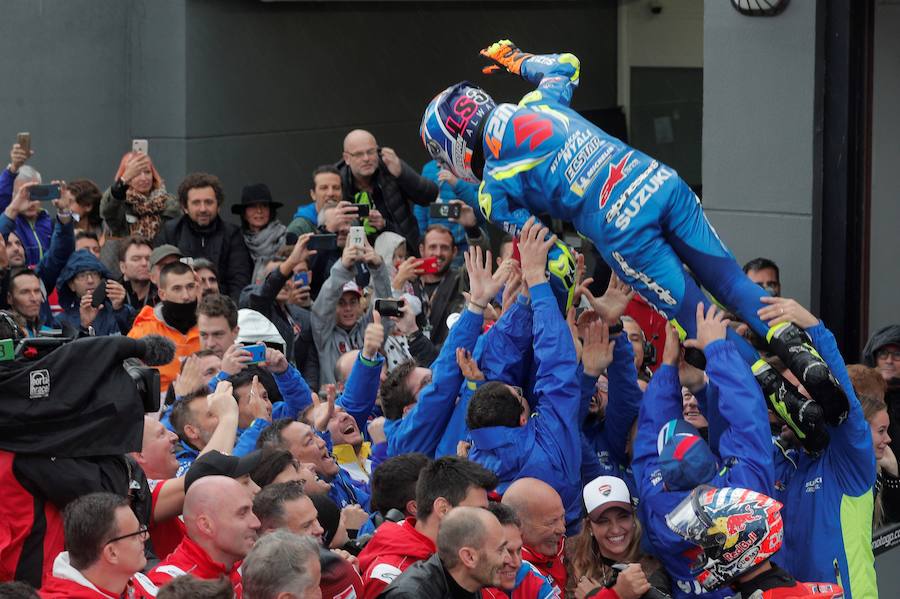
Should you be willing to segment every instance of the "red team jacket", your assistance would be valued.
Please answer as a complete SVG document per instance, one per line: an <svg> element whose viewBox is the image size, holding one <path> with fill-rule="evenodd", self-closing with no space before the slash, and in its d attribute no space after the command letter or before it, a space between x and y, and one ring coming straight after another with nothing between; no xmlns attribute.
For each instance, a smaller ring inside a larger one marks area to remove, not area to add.
<svg viewBox="0 0 900 599"><path fill-rule="evenodd" d="M379 526L374 535L359 556L359 564L362 575L364 587L362 599L374 599L398 576L415 562L430 558L437 550L435 544L432 540L415 529L416 519L410 517L399 523L386 522Z"/></svg>

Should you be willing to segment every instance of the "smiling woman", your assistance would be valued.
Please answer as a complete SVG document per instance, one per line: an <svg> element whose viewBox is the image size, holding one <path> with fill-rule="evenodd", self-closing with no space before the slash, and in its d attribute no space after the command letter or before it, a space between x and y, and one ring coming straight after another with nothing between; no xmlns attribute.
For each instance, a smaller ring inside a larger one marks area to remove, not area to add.
<svg viewBox="0 0 900 599"><path fill-rule="evenodd" d="M643 555L640 550L641 526L636 516L631 495L623 480L610 476L600 476L588 483L583 490L583 498L587 514L581 531L569 544L568 548L577 586L574 597L581 599L587 597L629 599L638 599L652 587L667 593L670 589L670 582L658 561L651 556ZM623 572L612 568L613 564L632 564Z"/></svg>

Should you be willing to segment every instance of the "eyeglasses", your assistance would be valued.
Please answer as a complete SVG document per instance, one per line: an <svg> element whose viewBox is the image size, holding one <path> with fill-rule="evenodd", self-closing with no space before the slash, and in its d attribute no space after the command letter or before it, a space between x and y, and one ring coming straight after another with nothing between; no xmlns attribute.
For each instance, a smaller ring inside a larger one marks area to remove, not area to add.
<svg viewBox="0 0 900 599"><path fill-rule="evenodd" d="M378 147L365 150L363 150L351 153L348 152L348 156L354 159L359 159L365 157L375 157L378 153Z"/></svg>
<svg viewBox="0 0 900 599"><path fill-rule="evenodd" d="M877 351L875 355L877 359L886 359L890 358L894 361L900 361L900 350L889 350L884 349Z"/></svg>
<svg viewBox="0 0 900 599"><path fill-rule="evenodd" d="M136 531L125 535L112 538L105 543L110 544L128 538L136 536L140 536L142 541L146 540L149 534L148 526L143 526Z"/></svg>
<svg viewBox="0 0 900 599"><path fill-rule="evenodd" d="M92 279L100 279L100 273L96 271L88 270L90 271L84 271L80 272L75 275L75 279L80 280L85 280L89 278Z"/></svg>

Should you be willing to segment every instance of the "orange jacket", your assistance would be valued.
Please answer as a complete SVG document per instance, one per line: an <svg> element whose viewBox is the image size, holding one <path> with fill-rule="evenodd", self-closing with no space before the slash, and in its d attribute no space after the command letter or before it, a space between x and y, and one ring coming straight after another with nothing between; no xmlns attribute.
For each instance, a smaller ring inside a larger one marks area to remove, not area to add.
<svg viewBox="0 0 900 599"><path fill-rule="evenodd" d="M160 389L164 395L167 391L169 386L180 372L180 364L182 359L200 350L199 333L197 325L190 329L186 335L167 325L162 319L161 314L157 314L153 306L144 306L136 317L128 336L137 339L152 334L160 335L172 340L176 347L176 355L172 362L156 368L160 374ZM155 307L161 309L161 305Z"/></svg>

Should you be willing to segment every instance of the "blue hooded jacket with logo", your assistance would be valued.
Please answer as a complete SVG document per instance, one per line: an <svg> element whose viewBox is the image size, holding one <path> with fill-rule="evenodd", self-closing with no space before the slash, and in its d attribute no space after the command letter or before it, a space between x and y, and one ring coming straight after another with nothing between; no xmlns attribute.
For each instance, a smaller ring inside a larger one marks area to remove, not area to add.
<svg viewBox="0 0 900 599"><path fill-rule="evenodd" d="M59 302L63 312L57 316L58 320L67 322L77 329L81 328L80 305L80 299L70 288L68 283L81 272L94 271L100 274L101 278L107 281L113 280L111 273L107 270L103 263L87 250L80 250L72 253L57 280L57 287ZM93 321L92 326L96 336L127 334L130 328L135 313L131 306L125 303L117 310L113 309L111 302L107 299Z"/></svg>
<svg viewBox="0 0 900 599"><path fill-rule="evenodd" d="M820 457L812 457L802 452L795 454L796 468L777 446L774 451L780 484L773 497L782 502L785 533L782 548L774 559L799 580L833 582L841 584L847 599L878 596L872 548L873 487L876 477L875 458L870 429L856 395L832 333L821 323L806 330L814 345L848 396L850 409L847 419L837 427L829 427L830 443Z"/></svg>
<svg viewBox="0 0 900 599"><path fill-rule="evenodd" d="M533 477L544 481L559 492L566 511L566 523L570 526L578 522L581 515L581 448L580 427L575 425L582 410L582 397L578 364L572 338L548 283L543 283L531 288L533 320L534 356L536 367L534 395L537 399L536 414L522 427L493 426L469 431L473 444L469 454L470 459L483 465L494 472L501 481L496 490L502 493L514 480L525 477Z"/></svg>
<svg viewBox="0 0 900 599"><path fill-rule="evenodd" d="M645 392L640 411L632 465L641 500L638 506L639 516L652 552L663 564L671 578L673 595L676 599L693 597L724 598L734 594L728 589L705 593L690 570L698 552L698 546L683 539L668 528L665 518L691 491L666 491L659 466L657 439L661 427L671 420L683 418L683 403L677 367L663 364L657 371ZM710 398L709 412L718 411L721 420L710 413L710 429L721 422L727 426L718 437L718 456L722 469L708 484L717 487L739 487L755 490L771 496L773 485L772 443L765 400L751 371L730 341L716 340L705 347L709 384L706 393L719 399Z"/></svg>

